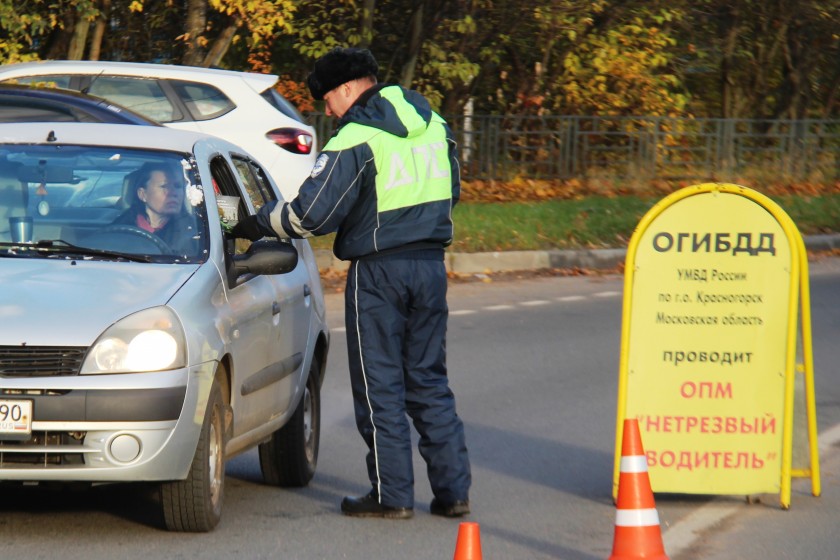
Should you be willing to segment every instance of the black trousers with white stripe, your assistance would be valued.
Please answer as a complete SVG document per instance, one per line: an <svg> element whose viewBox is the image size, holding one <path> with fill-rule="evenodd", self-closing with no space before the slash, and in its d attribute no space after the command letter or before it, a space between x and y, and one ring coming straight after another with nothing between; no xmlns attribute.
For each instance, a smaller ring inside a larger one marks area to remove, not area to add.
<svg viewBox="0 0 840 560"><path fill-rule="evenodd" d="M419 435L419 451L427 466L427 473L434 496L443 501L467 500L471 480L470 467L462 422L456 412L455 398L449 387L446 366L446 334L448 311L446 300L447 282L442 250L416 250L378 258L367 258L354 261L349 269L345 297L345 315L351 382L357 426L369 449L366 462L370 480L383 505L394 507L414 507L414 481L409 416Z"/></svg>

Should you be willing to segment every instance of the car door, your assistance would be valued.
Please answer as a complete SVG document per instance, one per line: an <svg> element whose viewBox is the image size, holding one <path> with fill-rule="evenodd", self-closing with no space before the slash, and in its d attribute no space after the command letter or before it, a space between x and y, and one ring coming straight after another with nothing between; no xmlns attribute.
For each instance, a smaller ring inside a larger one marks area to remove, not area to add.
<svg viewBox="0 0 840 560"><path fill-rule="evenodd" d="M229 278L225 278L225 312L222 326L227 332L231 356L231 403L234 413L232 433L234 437L247 433L265 423L267 412L276 408L276 383L270 382L277 365L275 342L277 335L277 299L275 285L270 276L242 277L232 285ZM213 186L217 189L216 201L222 196L238 199L239 212L247 212L247 205L243 198L242 188L237 179L238 175L226 159L219 155L210 162ZM243 252L248 242L244 240L235 241L227 239L226 259L232 259L234 252ZM213 212L208 198L208 211Z"/></svg>
<svg viewBox="0 0 840 560"><path fill-rule="evenodd" d="M273 305L276 312L273 324L272 341L273 357L279 365L283 375L272 390L277 397L277 404L280 411L286 410L295 394L305 383L305 372L302 367L306 356L311 354L308 349L311 315L312 311L310 277L303 260L303 252L299 251L300 260L295 270L289 273L269 276L274 288L275 299ZM233 155L232 160L255 210L270 202L279 200L279 196L261 166L251 159Z"/></svg>

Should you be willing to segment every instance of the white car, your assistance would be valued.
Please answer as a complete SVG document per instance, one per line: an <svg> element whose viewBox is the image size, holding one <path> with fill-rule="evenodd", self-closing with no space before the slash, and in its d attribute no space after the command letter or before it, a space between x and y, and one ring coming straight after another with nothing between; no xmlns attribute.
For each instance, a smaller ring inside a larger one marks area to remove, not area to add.
<svg viewBox="0 0 840 560"><path fill-rule="evenodd" d="M242 149L217 137L154 126L43 122L0 125L0 483L76 482L100 483L153 481L158 485L166 528L181 531L208 531L218 523L222 512L226 459L257 446L264 480L273 485L303 486L313 477L317 463L320 428L320 395L330 339L318 269L308 241L267 239L250 244L227 233L232 221L279 197L273 182Z"/></svg>
<svg viewBox="0 0 840 560"><path fill-rule="evenodd" d="M298 110L274 89L278 77L274 75L161 64L88 61L41 61L0 66L0 82L12 81L24 84L45 83L94 95L141 114L172 128L202 132L218 136L244 148L260 162L274 179L285 199L290 201L313 168L316 146L315 129L307 124Z"/></svg>

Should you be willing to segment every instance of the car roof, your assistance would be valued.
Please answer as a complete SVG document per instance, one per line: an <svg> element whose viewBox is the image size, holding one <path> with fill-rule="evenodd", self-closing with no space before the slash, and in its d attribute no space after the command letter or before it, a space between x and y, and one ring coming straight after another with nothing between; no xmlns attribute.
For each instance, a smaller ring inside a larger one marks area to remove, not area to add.
<svg viewBox="0 0 840 560"><path fill-rule="evenodd" d="M56 121L103 122L141 125L160 126L160 124L142 115L98 97L60 88L43 88L21 85L0 83L0 110L0 122L29 122Z"/></svg>
<svg viewBox="0 0 840 560"><path fill-rule="evenodd" d="M178 79L189 81L211 82L222 80L243 80L260 93L278 81L278 75L188 66L151 63L95 61L75 61L53 60L19 63L0 66L0 77L9 78L36 75L71 74L92 74L101 73L109 75L116 75Z"/></svg>
<svg viewBox="0 0 840 560"><path fill-rule="evenodd" d="M76 145L107 146L144 149L157 149L185 153L192 153L197 142L206 141L228 144L225 140L209 135L191 131L177 130L165 127L129 125L125 124L60 122L40 122L38 123L0 123L0 144L45 144L58 145L65 144Z"/></svg>

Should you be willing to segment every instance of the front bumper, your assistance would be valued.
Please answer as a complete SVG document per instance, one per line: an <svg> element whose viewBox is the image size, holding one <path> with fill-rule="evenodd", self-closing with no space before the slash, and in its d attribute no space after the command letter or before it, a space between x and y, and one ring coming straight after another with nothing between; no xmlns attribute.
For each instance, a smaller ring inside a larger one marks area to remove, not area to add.
<svg viewBox="0 0 840 560"><path fill-rule="evenodd" d="M28 399L33 401L32 437L25 441L0 440L0 481L69 481L104 482L175 480L186 477L193 458L216 365L209 362L181 370L140 374L0 379L0 396L5 399Z"/></svg>

